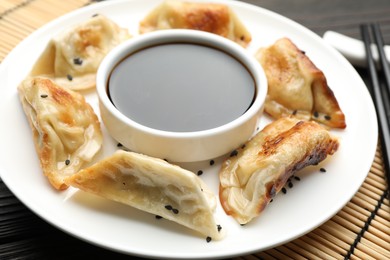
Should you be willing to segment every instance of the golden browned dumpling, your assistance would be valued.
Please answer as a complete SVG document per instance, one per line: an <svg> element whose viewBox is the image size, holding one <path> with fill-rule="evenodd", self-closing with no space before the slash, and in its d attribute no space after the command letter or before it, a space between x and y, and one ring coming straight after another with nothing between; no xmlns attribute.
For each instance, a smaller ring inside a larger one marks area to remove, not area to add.
<svg viewBox="0 0 390 260"><path fill-rule="evenodd" d="M141 34L156 30L169 29L191 29L205 31L219 35L234 41L245 47L252 40L251 35L239 18L236 15L227 5L212 3L196 3L173 0L167 0L150 12L140 23L139 31Z"/></svg>
<svg viewBox="0 0 390 260"><path fill-rule="evenodd" d="M345 117L332 91L327 84L327 81L323 72L316 67L311 61L292 41L287 38L281 38L272 45L266 48L262 48L257 52L256 57L262 65L268 80L268 93L265 105L265 112L275 118L279 118L284 116L293 115L298 118L306 120L314 120L332 128L346 128Z"/></svg>
<svg viewBox="0 0 390 260"><path fill-rule="evenodd" d="M72 91L61 87L52 82L51 80L39 77L24 80L18 88L22 105L27 118L33 133L33 139L43 172L47 177L52 185L57 189L62 190L68 187L64 182L64 178L73 174L79 170L85 162L90 161L99 150L102 144L102 135L98 119L93 110L81 94Z"/></svg>
<svg viewBox="0 0 390 260"><path fill-rule="evenodd" d="M38 60L31 72L31 76L40 76L44 75L54 80L56 83L73 90L77 90L91 88L95 87L95 83L96 79L95 75L102 60L111 49L130 37L127 29L120 28L117 24L103 15L95 15L88 20L77 25L61 33L50 41L44 52Z"/></svg>
<svg viewBox="0 0 390 260"><path fill-rule="evenodd" d="M232 216L241 224L246 224L261 213L270 201L283 187L289 178L296 172L309 165L314 165L320 162L337 151L339 144L338 139L334 137L325 129L317 123L313 121L301 121L295 118L286 117L277 120L268 125L254 137L246 143L244 147L237 150L237 155L229 158L224 162L219 173L220 183L220 201L226 213Z"/></svg>
<svg viewBox="0 0 390 260"><path fill-rule="evenodd" d="M214 220L214 212L216 205L216 196L211 192L203 181L195 174L180 167L159 159L136 153L119 150L111 156L89 167L84 169L68 178L66 182L72 186L108 199L122 203L153 214L157 215L185 226L207 237L214 239L222 239L222 233L219 227Z"/></svg>

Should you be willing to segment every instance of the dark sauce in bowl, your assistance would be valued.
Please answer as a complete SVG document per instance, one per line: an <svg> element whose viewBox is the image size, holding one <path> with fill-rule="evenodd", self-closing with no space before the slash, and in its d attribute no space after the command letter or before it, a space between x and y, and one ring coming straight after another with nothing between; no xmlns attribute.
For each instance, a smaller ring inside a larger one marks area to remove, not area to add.
<svg viewBox="0 0 390 260"><path fill-rule="evenodd" d="M255 82L252 75L242 63L232 56L221 50L211 47L189 43L170 43L147 47L129 55L116 65L109 77L107 91L112 103L125 116L142 125L159 130L177 132L190 132L206 130L218 127L237 119L249 109L254 100L256 92Z"/></svg>

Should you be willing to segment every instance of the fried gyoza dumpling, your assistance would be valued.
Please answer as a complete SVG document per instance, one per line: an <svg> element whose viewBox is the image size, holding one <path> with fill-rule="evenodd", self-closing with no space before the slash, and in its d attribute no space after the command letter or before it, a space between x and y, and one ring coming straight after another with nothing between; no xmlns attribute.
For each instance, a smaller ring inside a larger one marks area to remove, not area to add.
<svg viewBox="0 0 390 260"><path fill-rule="evenodd" d="M139 30L141 34L156 30L169 29L191 29L204 31L216 34L234 41L245 47L246 47L251 40L251 35L244 25L232 10L227 5L212 3L196 3L173 0L167 0L157 7L140 22Z"/></svg>
<svg viewBox="0 0 390 260"><path fill-rule="evenodd" d="M265 112L275 118L279 118L284 116L293 115L300 119L317 121L331 128L346 128L345 117L332 91L327 84L327 81L323 72L316 67L312 62L292 41L287 38L281 38L272 45L266 48L262 48L257 52L256 57L263 67L268 80L268 93L265 105Z"/></svg>
<svg viewBox="0 0 390 260"><path fill-rule="evenodd" d="M102 144L102 135L99 122L97 117L93 110L81 94L72 91L58 86L49 79L42 78L38 78L25 79L18 88L21 102L31 128L33 132L33 139L43 172L47 177L52 185L57 189L62 190L68 187L64 182L64 178L73 174L79 170L85 162L90 161L99 150Z"/></svg>
<svg viewBox="0 0 390 260"><path fill-rule="evenodd" d="M120 28L118 25L103 15L95 15L88 20L73 27L61 33L50 41L44 52L38 60L30 74L32 76L40 76L44 75L56 81L56 83L73 90L77 90L91 88L95 87L96 73L101 62L108 52L113 48L130 37L127 29Z"/></svg>
<svg viewBox="0 0 390 260"><path fill-rule="evenodd" d="M213 239L221 239L222 237L219 226L218 227L213 216L216 205L216 196L208 189L206 185L197 175L178 166L169 163L163 160L132 152L119 150L113 155L89 167L84 169L67 179L66 182L70 185L90 193L137 208L137 209L157 215L185 226Z"/></svg>
<svg viewBox="0 0 390 260"><path fill-rule="evenodd" d="M339 144L338 139L334 137L325 129L317 123L313 121L300 121L295 118L286 117L277 120L268 125L245 144L244 148L237 149L237 156L233 156L227 159L223 164L219 173L220 183L220 201L226 213L232 216L241 224L246 224L261 213L270 201L283 187L289 178L297 171L309 165L314 165L320 162L337 151Z"/></svg>

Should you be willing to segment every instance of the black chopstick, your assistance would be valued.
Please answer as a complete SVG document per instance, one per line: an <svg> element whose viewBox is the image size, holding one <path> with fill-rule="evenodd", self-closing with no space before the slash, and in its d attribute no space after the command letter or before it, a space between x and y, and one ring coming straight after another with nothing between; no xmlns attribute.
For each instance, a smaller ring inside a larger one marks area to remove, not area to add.
<svg viewBox="0 0 390 260"><path fill-rule="evenodd" d="M374 38L376 42L381 68L382 69L385 82L385 86L387 87L388 93L390 93L390 66L388 62L388 59L386 59L386 54L385 54L383 46L385 45L383 41L383 39L379 25L379 24L376 23L371 25L372 30L374 34Z"/></svg>
<svg viewBox="0 0 390 260"><path fill-rule="evenodd" d="M375 23L370 25L373 32L377 47L382 71L385 79L384 83L387 89L382 89L380 83L371 49L371 38L369 32L369 25L365 24L361 26L361 34L364 42L366 54L367 64L371 78L372 87L371 94L375 104L376 111L378 116L379 130L380 136L384 167L387 180L388 192L390 189L390 140L389 121L390 111L385 108L390 106L390 69L383 48L383 42L380 30L379 25Z"/></svg>

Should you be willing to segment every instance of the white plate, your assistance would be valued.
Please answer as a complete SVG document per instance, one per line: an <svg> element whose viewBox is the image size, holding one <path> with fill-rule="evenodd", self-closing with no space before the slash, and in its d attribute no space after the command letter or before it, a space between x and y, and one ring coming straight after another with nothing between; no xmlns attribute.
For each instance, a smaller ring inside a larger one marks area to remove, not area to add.
<svg viewBox="0 0 390 260"><path fill-rule="evenodd" d="M34 148L30 129L18 99L17 86L26 75L48 41L57 33L71 25L79 22L96 13L103 13L124 27L128 27L132 34L136 34L138 23L161 0L136 0L134 1L106 1L80 9L57 19L33 33L14 49L3 62L0 69L0 84L1 88L0 103L0 145L1 149L0 164L1 178L16 196L35 213L53 225L83 240L115 251L147 257L172 258L206 258L229 257L246 254L276 246L301 236L319 226L339 211L354 195L366 177L374 157L377 143L377 121L372 101L362 80L352 66L337 52L325 43L320 37L296 23L277 14L251 5L238 2L227 2L244 22L253 35L253 41L247 50L253 53L261 46L272 44L277 39L284 36L290 37L314 62L325 74L346 116L347 129L332 131L342 139L340 149L334 156L317 166L309 167L299 174L301 181L293 181L294 187L288 190L287 194L280 193L259 218L245 226L240 226L218 206L216 214L227 233L225 240L207 243L205 239L182 227L163 219L158 220L152 215L72 189L62 192L58 192L51 188L41 171ZM205 172L201 177L209 184L214 192L218 195L218 178L217 174L220 163L220 158L213 167L206 162L185 165L183 166L195 171L200 169ZM99 155L99 159L111 154L116 148L116 144L107 134L103 126L104 136L104 151ZM96 93L88 92L87 99L98 113ZM263 118L260 127L269 122L269 118ZM320 167L326 168L326 173L319 172Z"/></svg>

